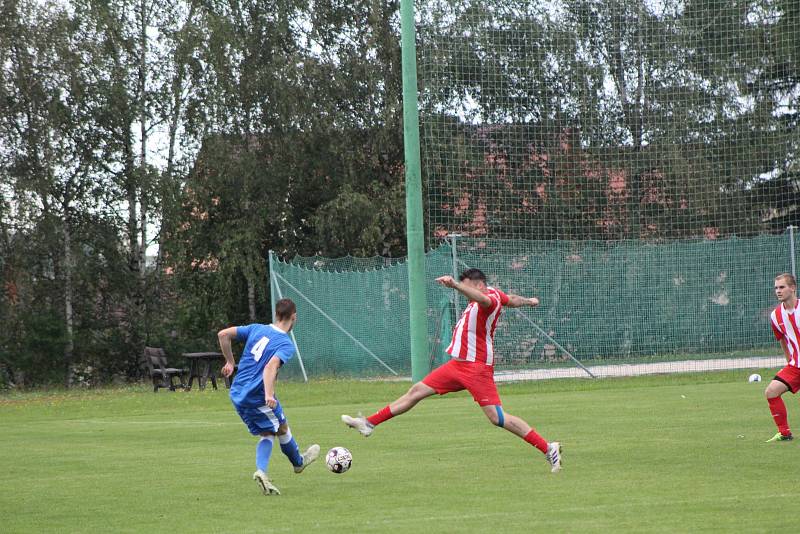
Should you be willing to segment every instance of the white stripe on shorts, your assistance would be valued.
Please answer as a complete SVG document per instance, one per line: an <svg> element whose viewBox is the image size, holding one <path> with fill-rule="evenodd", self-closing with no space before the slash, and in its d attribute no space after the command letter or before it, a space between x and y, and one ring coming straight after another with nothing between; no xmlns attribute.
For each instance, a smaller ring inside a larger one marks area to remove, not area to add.
<svg viewBox="0 0 800 534"><path fill-rule="evenodd" d="M273 426L276 431L280 425L280 421L271 408L265 405L258 408L258 410L262 413L269 419Z"/></svg>

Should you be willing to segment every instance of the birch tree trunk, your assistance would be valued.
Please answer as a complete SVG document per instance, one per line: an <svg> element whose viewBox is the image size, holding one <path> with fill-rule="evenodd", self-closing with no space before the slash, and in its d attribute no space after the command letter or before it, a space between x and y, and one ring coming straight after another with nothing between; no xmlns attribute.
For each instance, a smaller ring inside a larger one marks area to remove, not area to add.
<svg viewBox="0 0 800 534"><path fill-rule="evenodd" d="M147 215L148 205L147 198L148 194L146 184L148 179L147 168L147 143L148 139L147 120L147 97L146 92L148 41L147 31L148 17L147 12L148 8L146 0L140 0L139 44L140 54L138 74L139 88L139 119L140 141L140 155L139 162L141 174L140 203L140 227L141 237L140 241L141 253L139 270L140 278L144 277L146 270L147 238Z"/></svg>
<svg viewBox="0 0 800 534"><path fill-rule="evenodd" d="M65 375L65 386L70 388L72 381L72 365L74 353L74 329L73 306L73 284L72 277L74 268L71 247L71 232L70 217L68 211L65 214L63 228L63 254L64 276L65 316L66 342L64 349Z"/></svg>

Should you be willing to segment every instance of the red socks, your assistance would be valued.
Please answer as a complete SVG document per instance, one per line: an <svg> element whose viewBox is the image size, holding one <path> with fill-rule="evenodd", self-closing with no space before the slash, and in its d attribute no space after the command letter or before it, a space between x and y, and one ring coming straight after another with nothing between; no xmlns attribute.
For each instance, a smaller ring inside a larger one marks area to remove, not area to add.
<svg viewBox="0 0 800 534"><path fill-rule="evenodd" d="M787 416L787 411L784 403L781 397L768 398L768 402L772 416L779 430L782 435L788 435L791 433L788 425Z"/></svg>
<svg viewBox="0 0 800 534"><path fill-rule="evenodd" d="M393 417L388 404L387 406L380 410L374 414L366 418L371 425L376 426Z"/></svg>
<svg viewBox="0 0 800 534"><path fill-rule="evenodd" d="M538 449L544 454L548 453L547 452L548 444L546 440L539 435L535 430L531 429L524 437L523 439Z"/></svg>

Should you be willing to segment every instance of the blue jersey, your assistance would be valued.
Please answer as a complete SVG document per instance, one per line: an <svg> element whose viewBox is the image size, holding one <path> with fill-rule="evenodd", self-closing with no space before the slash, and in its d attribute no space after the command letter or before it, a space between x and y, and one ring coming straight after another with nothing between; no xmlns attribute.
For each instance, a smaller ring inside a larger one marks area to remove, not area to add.
<svg viewBox="0 0 800 534"><path fill-rule="evenodd" d="M266 405L263 378L263 371L268 362L274 357L279 358L283 365L294 355L296 348L289 335L272 325L256 324L251 324L246 326L236 326L237 339L246 343L238 364L238 369L230 389L230 398L236 407L258 407Z"/></svg>

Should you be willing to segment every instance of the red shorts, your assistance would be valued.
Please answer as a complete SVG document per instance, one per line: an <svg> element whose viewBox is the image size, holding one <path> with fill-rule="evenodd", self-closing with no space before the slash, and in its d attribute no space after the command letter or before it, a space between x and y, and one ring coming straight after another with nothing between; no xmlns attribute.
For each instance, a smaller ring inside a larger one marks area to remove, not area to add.
<svg viewBox="0 0 800 534"><path fill-rule="evenodd" d="M501 403L493 377L493 366L456 359L451 360L433 371L421 381L441 395L466 389L471 393L474 400L481 406L501 405Z"/></svg>
<svg viewBox="0 0 800 534"><path fill-rule="evenodd" d="M787 385L792 393L797 393L800 388L800 368L788 365L776 374L775 379Z"/></svg>

